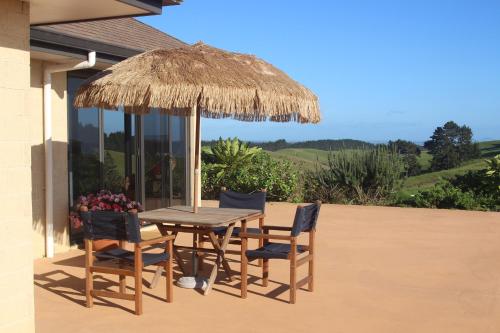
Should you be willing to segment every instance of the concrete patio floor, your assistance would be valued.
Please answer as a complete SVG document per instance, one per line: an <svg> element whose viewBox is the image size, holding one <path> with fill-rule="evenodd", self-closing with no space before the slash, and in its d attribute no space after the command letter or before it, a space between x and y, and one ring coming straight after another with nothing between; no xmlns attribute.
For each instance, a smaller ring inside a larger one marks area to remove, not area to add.
<svg viewBox="0 0 500 333"><path fill-rule="evenodd" d="M239 277L234 283L226 282L222 270L211 294L204 296L196 291L174 287L174 304L164 303L164 277L155 289L144 288L144 315L139 317L132 314L133 302L109 299L104 302L98 300L92 310L84 307L84 283L83 252L78 249L51 259L35 260L35 294L36 328L37 333L78 332L348 332L455 332L500 332L500 213L356 206L324 205L318 222L316 288L314 294L300 289L297 295L297 305L288 305L288 291L286 287L289 277L287 261L272 261L270 265L270 283L268 288L260 287L260 268L253 266L249 267L250 280L248 300L239 299ZM277 204L268 204L266 224L291 225L296 205L283 203ZM96 287L117 288L115 276L104 276L96 280ZM230 256L232 270L240 270L237 256ZM151 280L153 272L145 272L145 285ZM191 239L184 235L178 241L188 244ZM302 269L299 274L299 280L306 271Z"/></svg>

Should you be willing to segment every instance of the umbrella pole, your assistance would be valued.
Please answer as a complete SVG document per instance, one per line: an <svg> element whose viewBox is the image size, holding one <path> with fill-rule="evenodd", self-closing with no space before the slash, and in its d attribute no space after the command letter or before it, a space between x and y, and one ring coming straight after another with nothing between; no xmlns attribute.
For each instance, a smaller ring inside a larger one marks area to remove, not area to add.
<svg viewBox="0 0 500 333"><path fill-rule="evenodd" d="M200 153L201 139L200 135L201 117L198 107L195 107L195 113L196 111L195 120L195 156L194 179L194 188L193 209L193 213L197 213L199 205L199 183L201 179L200 170Z"/></svg>

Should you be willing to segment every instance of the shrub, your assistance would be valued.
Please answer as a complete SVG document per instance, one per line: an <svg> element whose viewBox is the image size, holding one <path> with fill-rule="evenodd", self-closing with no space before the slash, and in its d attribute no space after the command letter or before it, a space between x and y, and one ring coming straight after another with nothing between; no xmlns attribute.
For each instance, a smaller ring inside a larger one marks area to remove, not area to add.
<svg viewBox="0 0 500 333"><path fill-rule="evenodd" d="M412 197L408 198L404 204L415 207L424 208L435 208L454 209L477 210L481 209L481 205L472 192L464 192L447 181L436 185L430 189L420 191Z"/></svg>
<svg viewBox="0 0 500 333"><path fill-rule="evenodd" d="M267 191L267 199L273 201L295 201L300 199L297 197L299 180L298 173L290 162L273 160L270 155L258 149L253 148L249 148L244 144L240 144L238 139L230 141L232 146L245 147L244 149L253 149L250 159L247 154L243 154L244 158L233 159L227 159L228 154L235 156L230 150L224 149L218 150L228 153L214 154L208 154L203 158L202 169L202 195L204 199L217 199L221 187L224 186L238 192L249 193L265 188ZM218 144L225 145L229 142L219 140ZM238 163L227 163L232 160L238 160ZM238 145L233 142L238 140Z"/></svg>
<svg viewBox="0 0 500 333"><path fill-rule="evenodd" d="M474 171L470 171L463 175L459 175L449 180L442 181L430 189L422 190L411 196L401 197L397 203L403 205L416 207L433 208L463 209L470 210L487 210L500 211L500 176L498 171L500 168L500 157L498 156L487 161L488 165L487 169Z"/></svg>
<svg viewBox="0 0 500 333"><path fill-rule="evenodd" d="M405 163L408 176L414 176L419 174L422 172L420 164L418 162L418 158L421 154L421 150L418 145L412 142L404 140L399 139L395 141L389 141L387 145L388 149L392 151L393 150L402 156Z"/></svg>
<svg viewBox="0 0 500 333"><path fill-rule="evenodd" d="M344 150L330 154L328 160L328 167L323 169L319 168L305 176L304 195L306 201L320 200L324 202L354 203L358 204L383 203L387 202L401 183L405 170L405 163L397 153L382 146L372 150Z"/></svg>
<svg viewBox="0 0 500 333"><path fill-rule="evenodd" d="M251 161L261 150L261 148L255 147L249 148L247 144L242 142L236 137L233 139L228 138L224 141L221 137L212 147L204 147L202 153L202 157L204 161L211 164L211 169L216 171L216 177L220 178L224 175L233 173L240 169L245 168Z"/></svg>

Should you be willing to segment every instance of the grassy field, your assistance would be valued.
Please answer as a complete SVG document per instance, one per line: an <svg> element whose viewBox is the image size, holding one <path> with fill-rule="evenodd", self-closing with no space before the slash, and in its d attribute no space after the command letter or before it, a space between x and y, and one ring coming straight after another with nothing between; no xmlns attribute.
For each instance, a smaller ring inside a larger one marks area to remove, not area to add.
<svg viewBox="0 0 500 333"><path fill-rule="evenodd" d="M302 168L306 170L313 170L319 165L326 166L328 162L328 158L329 152L324 150L313 149L307 148L289 148L276 151L266 151L274 158L280 160L286 160L292 162Z"/></svg>
<svg viewBox="0 0 500 333"><path fill-rule="evenodd" d="M410 177L406 179L403 185L403 190L409 193L413 193L419 190L431 187L440 180L452 178L453 176L465 174L469 171L484 169L486 166L484 159L475 159L465 163L459 167L446 170L425 173L415 176Z"/></svg>

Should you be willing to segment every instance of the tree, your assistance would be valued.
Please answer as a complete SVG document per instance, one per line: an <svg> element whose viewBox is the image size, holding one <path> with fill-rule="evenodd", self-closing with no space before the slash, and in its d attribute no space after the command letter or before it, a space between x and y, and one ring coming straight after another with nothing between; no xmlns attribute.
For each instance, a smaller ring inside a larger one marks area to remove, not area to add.
<svg viewBox="0 0 500 333"><path fill-rule="evenodd" d="M433 134L428 141L425 142L424 146L432 156L431 167L432 170L441 170L453 168L458 166L463 162L480 156L480 152L477 144L473 143L472 140L473 134L471 129L467 125L460 126L453 121L449 121L442 127L437 127Z"/></svg>
<svg viewBox="0 0 500 333"><path fill-rule="evenodd" d="M417 175L421 173L421 168L417 157L421 155L421 150L419 146L412 142L398 139L397 141L388 141L388 149L396 152L402 156L406 166L408 176L412 176Z"/></svg>

